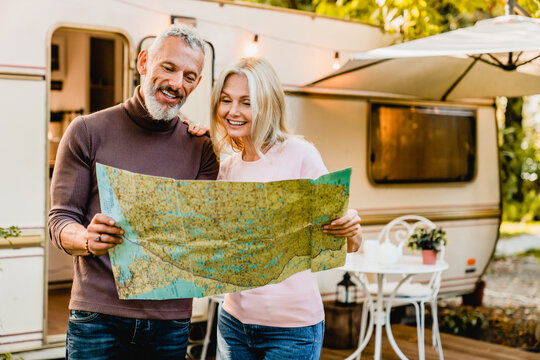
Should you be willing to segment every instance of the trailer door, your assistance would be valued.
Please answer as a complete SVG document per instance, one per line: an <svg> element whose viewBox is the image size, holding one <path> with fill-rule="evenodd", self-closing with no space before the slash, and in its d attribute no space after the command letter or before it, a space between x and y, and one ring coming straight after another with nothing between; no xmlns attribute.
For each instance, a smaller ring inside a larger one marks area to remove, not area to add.
<svg viewBox="0 0 540 360"><path fill-rule="evenodd" d="M44 89L49 95L48 114L49 119L46 132L48 139L48 156L43 158L46 162L47 173L46 178L47 190L49 186L49 179L54 170L56 153L60 140L73 119L79 115L88 114L121 103L131 95L130 83L132 79L129 58L130 43L126 35L119 30L98 28L66 27L59 27L52 33L51 41L48 45L50 50L50 89ZM72 257L57 249L48 241L47 248L48 256L46 292L47 301L45 334L47 343L62 343L65 339L69 314L68 310L73 274ZM49 213L47 205L45 216ZM43 115L41 119L48 118Z"/></svg>
<svg viewBox="0 0 540 360"><path fill-rule="evenodd" d="M0 349L2 353L41 345L43 334L44 283L43 279L44 262L45 219L44 215L46 186L43 182L46 175L46 168L43 162L45 158L45 111L46 105L45 94L46 82L43 68L35 68L13 65L0 65L0 72L0 145L0 227L19 226L22 231L21 236L8 241L0 239Z"/></svg>

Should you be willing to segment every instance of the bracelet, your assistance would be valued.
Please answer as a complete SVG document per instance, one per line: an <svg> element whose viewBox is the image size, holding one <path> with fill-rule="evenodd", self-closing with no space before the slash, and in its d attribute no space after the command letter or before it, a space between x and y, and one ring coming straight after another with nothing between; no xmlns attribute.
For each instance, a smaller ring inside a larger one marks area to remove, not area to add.
<svg viewBox="0 0 540 360"><path fill-rule="evenodd" d="M94 257L95 255L90 251L88 243L88 239L86 239L85 245L85 249L87 253L86 256L90 256Z"/></svg>

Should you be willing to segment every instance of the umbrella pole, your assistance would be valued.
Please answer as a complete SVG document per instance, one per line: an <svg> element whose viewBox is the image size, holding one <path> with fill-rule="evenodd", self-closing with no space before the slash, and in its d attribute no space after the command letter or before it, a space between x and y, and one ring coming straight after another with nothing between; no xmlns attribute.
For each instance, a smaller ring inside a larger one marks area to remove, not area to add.
<svg viewBox="0 0 540 360"><path fill-rule="evenodd" d="M456 80L449 88L444 94L441 99L441 101L445 101L446 99L449 95L460 82L467 74L472 68L478 60L478 58L474 58L474 60L467 68Z"/></svg>
<svg viewBox="0 0 540 360"><path fill-rule="evenodd" d="M505 8L505 14L508 15L513 15L515 6L515 0L507 0Z"/></svg>

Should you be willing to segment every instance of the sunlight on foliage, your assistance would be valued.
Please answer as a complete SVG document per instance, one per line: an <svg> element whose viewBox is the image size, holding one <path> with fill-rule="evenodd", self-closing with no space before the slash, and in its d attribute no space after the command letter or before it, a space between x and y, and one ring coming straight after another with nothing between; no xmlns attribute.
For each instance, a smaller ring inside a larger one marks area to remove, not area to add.
<svg viewBox="0 0 540 360"><path fill-rule="evenodd" d="M433 35L458 28L472 25L478 20L504 14L506 1L500 0L350 0L245 0L252 2L268 5L308 11L323 15L358 21L380 26L388 33L400 33L402 41ZM521 6L533 16L540 17L540 2L536 0L519 1Z"/></svg>
<svg viewBox="0 0 540 360"><path fill-rule="evenodd" d="M4 228L0 227L0 238L2 238L9 241L11 244L11 241L7 238L14 237L18 237L21 233L21 231L19 227L15 226L11 226L11 227Z"/></svg>
<svg viewBox="0 0 540 360"><path fill-rule="evenodd" d="M323 15L358 21L380 26L388 33L397 33L401 35L401 42L428 36L455 29L472 25L479 20L499 16L505 13L506 0L336 0L245 0L250 2L313 12ZM517 3L533 17L540 17L540 0L521 0Z"/></svg>
<svg viewBox="0 0 540 360"><path fill-rule="evenodd" d="M503 219L507 221L519 221L524 222L540 220L540 137L538 133L539 121L532 118L534 115L527 113L532 112L537 115L540 111L540 102L538 98L526 96L525 100L513 99L510 103L512 108L508 109L508 101L504 98L498 99L497 104L498 108L499 136L501 167L501 178L503 202ZM518 115L518 121L505 119L509 110ZM522 108L527 111L522 112Z"/></svg>
<svg viewBox="0 0 540 360"><path fill-rule="evenodd" d="M500 229L501 237L508 237L520 235L525 234L540 234L540 222L511 222L505 221L501 223Z"/></svg>

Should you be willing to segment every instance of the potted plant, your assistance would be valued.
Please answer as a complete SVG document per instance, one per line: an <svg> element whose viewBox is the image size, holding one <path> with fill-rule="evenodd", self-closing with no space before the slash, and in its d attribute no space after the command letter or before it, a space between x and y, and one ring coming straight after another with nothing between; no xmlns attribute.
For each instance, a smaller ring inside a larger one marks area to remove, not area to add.
<svg viewBox="0 0 540 360"><path fill-rule="evenodd" d="M419 227L409 236L407 246L414 251L418 249L422 249L423 264L435 264L437 254L441 249L447 243L445 230L441 228L427 229L424 227Z"/></svg>

